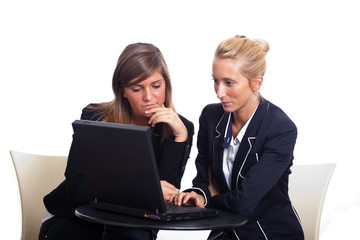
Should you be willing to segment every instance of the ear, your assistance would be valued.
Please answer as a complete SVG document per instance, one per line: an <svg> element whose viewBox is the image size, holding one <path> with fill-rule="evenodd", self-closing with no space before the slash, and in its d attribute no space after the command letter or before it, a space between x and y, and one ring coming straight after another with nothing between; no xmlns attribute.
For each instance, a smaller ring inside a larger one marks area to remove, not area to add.
<svg viewBox="0 0 360 240"><path fill-rule="evenodd" d="M254 92L260 91L258 90L261 88L263 81L263 76L258 76L252 81L251 82L251 87Z"/></svg>
<svg viewBox="0 0 360 240"><path fill-rule="evenodd" d="M124 96L122 97L127 98L126 92L124 90L123 95Z"/></svg>

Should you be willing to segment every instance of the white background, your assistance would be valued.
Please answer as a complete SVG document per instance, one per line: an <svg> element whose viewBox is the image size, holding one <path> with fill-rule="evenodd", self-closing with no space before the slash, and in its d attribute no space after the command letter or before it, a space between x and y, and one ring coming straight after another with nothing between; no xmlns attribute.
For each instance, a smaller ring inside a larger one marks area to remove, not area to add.
<svg viewBox="0 0 360 240"><path fill-rule="evenodd" d="M0 144L0 166L1 212L0 225L2 239L19 239L21 230L21 220L18 189L15 174L9 153L10 149L45 155L68 155L72 132L71 122L80 117L81 109L89 103L112 100L111 80L118 56L127 44L135 42L149 42L158 46L166 58L173 82L174 100L177 111L192 121L198 131L198 118L201 110L207 103L218 102L214 93L211 78L211 64L214 51L220 41L238 34L267 40L271 46L267 57L268 68L262 89L263 96L282 108L297 123L299 133L295 153L294 164L333 162L337 163L324 206L321 230L321 240L341 239L345 236L356 236L360 214L359 167L359 101L358 97L360 37L358 24L360 20L357 1L343 0L263 1L213 1L209 0L155 1L74 1L0 1L0 101L1 105ZM196 137L182 185L183 189L189 187L195 174L194 161L197 152ZM197 232L171 234L167 239L183 236L193 239Z"/></svg>

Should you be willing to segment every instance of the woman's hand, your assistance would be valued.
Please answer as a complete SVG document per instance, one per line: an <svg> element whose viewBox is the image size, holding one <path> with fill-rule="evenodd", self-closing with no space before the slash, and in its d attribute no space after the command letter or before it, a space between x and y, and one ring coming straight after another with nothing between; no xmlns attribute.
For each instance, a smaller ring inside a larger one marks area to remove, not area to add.
<svg viewBox="0 0 360 240"><path fill-rule="evenodd" d="M158 107L160 108L154 108L150 110L145 112L147 114L152 113L152 115L150 118L148 123L153 127L158 123L165 123L169 125L172 130L175 137L174 141L177 142L183 142L187 140L188 135L187 130L185 126L177 114L170 108L162 107Z"/></svg>
<svg viewBox="0 0 360 240"><path fill-rule="evenodd" d="M190 206L195 206L199 207L204 208L205 200L203 196L193 191L189 192L180 192L178 193L169 200L172 202L174 202L174 204L179 206L183 205Z"/></svg>
<svg viewBox="0 0 360 240"><path fill-rule="evenodd" d="M161 180L160 182L163 194L164 200L166 201L170 201L172 197L176 195L179 191L175 186L171 184L164 180Z"/></svg>

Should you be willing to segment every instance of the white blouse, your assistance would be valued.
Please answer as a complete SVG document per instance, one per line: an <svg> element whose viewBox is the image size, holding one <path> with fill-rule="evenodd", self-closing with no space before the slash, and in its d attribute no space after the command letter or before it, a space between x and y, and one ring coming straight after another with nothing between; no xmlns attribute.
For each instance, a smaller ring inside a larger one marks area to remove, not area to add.
<svg viewBox="0 0 360 240"><path fill-rule="evenodd" d="M233 166L237 152L239 148L240 144L250 122L257 108L255 110L249 119L239 132L235 139L232 135L231 140L231 141L228 148L224 148L223 155L223 170L225 178L230 189L231 189L231 177ZM228 125L230 125L230 120L233 114L229 114L228 122L226 128L225 133L227 133L229 127L233 127ZM225 135L224 138L226 137Z"/></svg>

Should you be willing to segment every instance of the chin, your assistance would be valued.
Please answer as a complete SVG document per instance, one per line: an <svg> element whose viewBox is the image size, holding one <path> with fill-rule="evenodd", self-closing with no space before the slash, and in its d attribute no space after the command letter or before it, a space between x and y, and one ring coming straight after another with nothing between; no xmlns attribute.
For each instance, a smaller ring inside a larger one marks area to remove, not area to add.
<svg viewBox="0 0 360 240"><path fill-rule="evenodd" d="M234 112L233 109L232 109L229 107L224 107L223 105L223 110L228 113L230 113Z"/></svg>
<svg viewBox="0 0 360 240"><path fill-rule="evenodd" d="M150 114L144 114L144 117L149 119L152 115L152 113L148 113Z"/></svg>

